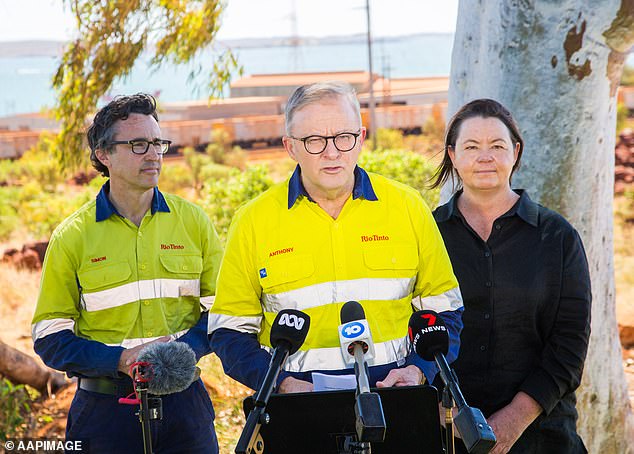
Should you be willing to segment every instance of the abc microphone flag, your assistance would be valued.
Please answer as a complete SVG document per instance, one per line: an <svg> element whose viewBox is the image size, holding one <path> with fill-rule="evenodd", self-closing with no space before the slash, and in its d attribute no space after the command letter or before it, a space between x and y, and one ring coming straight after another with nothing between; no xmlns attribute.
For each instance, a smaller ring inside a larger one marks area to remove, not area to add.
<svg viewBox="0 0 634 454"><path fill-rule="evenodd" d="M310 325L310 317L306 314L300 311L292 309L282 309L277 315L272 325L270 335L270 340L272 348L282 348L287 350L289 356L298 351L301 346L304 342L308 333Z"/></svg>

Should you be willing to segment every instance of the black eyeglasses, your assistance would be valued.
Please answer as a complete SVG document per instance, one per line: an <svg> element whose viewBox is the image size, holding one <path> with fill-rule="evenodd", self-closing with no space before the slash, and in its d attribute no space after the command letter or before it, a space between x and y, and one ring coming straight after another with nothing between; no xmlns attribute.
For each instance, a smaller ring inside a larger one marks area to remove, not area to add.
<svg viewBox="0 0 634 454"><path fill-rule="evenodd" d="M142 139L133 139L135 140L121 141L112 141L105 145L109 146L121 144L129 144L133 153L138 155L142 155L148 152L150 145L154 146L157 154L162 155L168 152L170 144L173 143L169 140L161 139L157 139L153 141L150 141Z"/></svg>
<svg viewBox="0 0 634 454"><path fill-rule="evenodd" d="M306 137L300 138L289 136L291 139L302 141L307 152L314 155L321 154L326 149L327 145L328 139L332 139L336 149L341 152L347 152L353 149L357 143L357 139L360 134L360 131L354 133L348 132L342 133L332 136L311 135Z"/></svg>

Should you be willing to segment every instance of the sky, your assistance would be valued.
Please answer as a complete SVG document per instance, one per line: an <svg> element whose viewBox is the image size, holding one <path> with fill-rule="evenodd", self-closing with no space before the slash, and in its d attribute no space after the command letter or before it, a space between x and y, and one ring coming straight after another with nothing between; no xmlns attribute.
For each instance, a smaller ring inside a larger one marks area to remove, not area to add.
<svg viewBox="0 0 634 454"><path fill-rule="evenodd" d="M218 36L221 40L258 37L293 36L295 28L298 36L330 36L366 33L365 0L225 0L226 6ZM459 0L370 0L372 35L377 36L394 36L416 33L454 33ZM0 41L39 40L68 40L74 36L74 20L67 1L59 0L0 0Z"/></svg>

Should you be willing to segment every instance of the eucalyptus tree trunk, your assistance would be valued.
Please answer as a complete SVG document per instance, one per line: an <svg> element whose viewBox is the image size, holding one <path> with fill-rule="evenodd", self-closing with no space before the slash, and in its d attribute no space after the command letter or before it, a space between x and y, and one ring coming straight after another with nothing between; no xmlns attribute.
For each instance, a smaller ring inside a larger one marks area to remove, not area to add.
<svg viewBox="0 0 634 454"><path fill-rule="evenodd" d="M634 453L634 424L625 381L615 315L612 214L616 107L616 92L627 53L634 43L634 0L464 0L460 2L453 51L448 114L452 115L463 104L473 99L485 97L496 99L510 109L519 125L526 143L520 171L514 176L513 187L526 188L533 199L565 216L581 234L589 260L593 298L591 340L581 387L578 391L579 431L590 453ZM451 194L451 188L444 187L443 201Z"/></svg>

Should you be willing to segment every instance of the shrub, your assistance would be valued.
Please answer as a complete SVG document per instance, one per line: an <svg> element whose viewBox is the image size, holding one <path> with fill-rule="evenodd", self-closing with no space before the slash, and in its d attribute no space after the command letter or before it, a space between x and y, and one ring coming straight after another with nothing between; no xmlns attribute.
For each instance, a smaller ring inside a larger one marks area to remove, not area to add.
<svg viewBox="0 0 634 454"><path fill-rule="evenodd" d="M8 379L4 378L0 382L0 439L5 440L8 438L14 437L20 433L20 427L25 421L25 417L30 411L30 403L32 399L24 385L14 385Z"/></svg>
<svg viewBox="0 0 634 454"><path fill-rule="evenodd" d="M230 167L234 167L242 170L246 170L247 158L247 153L241 147L235 146L230 152L225 153L223 160L223 164Z"/></svg>
<svg viewBox="0 0 634 454"><path fill-rule="evenodd" d="M18 200L18 187L0 187L0 241L8 239L12 232L18 227L20 223L18 215L18 210L16 201Z"/></svg>
<svg viewBox="0 0 634 454"><path fill-rule="evenodd" d="M182 195L189 189L194 187L191 169L185 164L180 162L176 163L171 163L168 165L163 164L159 184L160 190L165 192Z"/></svg>
<svg viewBox="0 0 634 454"><path fill-rule="evenodd" d="M19 214L21 222L32 235L37 239L48 239L55 228L67 217L87 202L96 196L96 191L90 187L86 187L80 192L73 195L62 192L48 193L43 191L34 196L31 194L27 197L21 200ZM31 188L30 184L23 188Z"/></svg>
<svg viewBox="0 0 634 454"><path fill-rule="evenodd" d="M200 176L203 186L207 186L217 181L222 181L227 179L234 174L235 170L228 166L218 164L211 162L202 167L201 171Z"/></svg>
<svg viewBox="0 0 634 454"><path fill-rule="evenodd" d="M231 138L228 132L223 129L213 129L210 138L211 143L207 146L206 151L207 155L216 163L221 164L226 164L225 160L226 154L231 152Z"/></svg>
<svg viewBox="0 0 634 454"><path fill-rule="evenodd" d="M628 109L624 103L619 102L617 105L616 129L617 137L625 127L627 123L628 113Z"/></svg>
<svg viewBox="0 0 634 454"><path fill-rule="evenodd" d="M399 130L394 129L378 128L375 135L374 140L370 139L366 140L365 145L368 150L397 149L404 149L404 138L403 133Z"/></svg>
<svg viewBox="0 0 634 454"><path fill-rule="evenodd" d="M421 194L430 208L434 208L438 204L439 198L439 189L431 190L426 188L435 169L423 156L412 152L399 150L382 150L371 153L361 153L359 161L359 165L367 171L374 172L408 185L418 190Z"/></svg>
<svg viewBox="0 0 634 454"><path fill-rule="evenodd" d="M210 158L200 153L196 152L196 150L191 147L187 147L183 149L183 154L185 161L191 172L193 186L197 194L199 193L202 186L201 172L203 167L210 162Z"/></svg>
<svg viewBox="0 0 634 454"><path fill-rule="evenodd" d="M235 212L240 206L268 189L273 183L265 166L260 165L247 168L243 173L233 169L227 179L211 181L204 189L201 198L198 202L208 214L218 232L221 239L224 243L231 220Z"/></svg>

